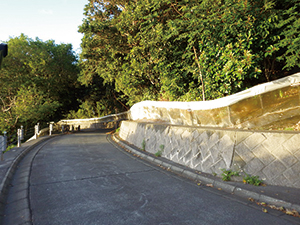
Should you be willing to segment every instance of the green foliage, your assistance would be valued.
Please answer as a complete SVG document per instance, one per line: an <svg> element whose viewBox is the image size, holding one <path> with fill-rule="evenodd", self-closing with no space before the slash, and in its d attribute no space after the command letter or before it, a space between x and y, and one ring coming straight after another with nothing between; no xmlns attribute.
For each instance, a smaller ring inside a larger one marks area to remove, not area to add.
<svg viewBox="0 0 300 225"><path fill-rule="evenodd" d="M125 38L123 38L113 24L117 21L113 19L118 16L124 8L123 2L115 1L91 1L86 5L85 12L86 18L79 30L81 32L85 34L82 40L82 50L80 63L81 71L79 77L79 81L83 84L89 87L87 91L93 94L91 99L88 93L84 96L93 104L94 112L98 101L102 108L100 114L103 115L110 113L116 113L122 111L129 110L125 104L127 101L127 96L123 95L123 91L116 82L122 79L122 65L124 57L121 52L126 51ZM118 76L118 80L114 79ZM119 88L119 91L114 90Z"/></svg>
<svg viewBox="0 0 300 225"><path fill-rule="evenodd" d="M57 101L55 101L50 98L43 92L38 90L37 86L29 87L21 87L17 93L16 97L12 111L14 114L19 116L19 122L23 124L31 123L33 124L39 121L49 121L55 112L55 109L58 109L62 104Z"/></svg>
<svg viewBox="0 0 300 225"><path fill-rule="evenodd" d="M285 63L285 67L290 69L296 67L300 67L300 18L299 14L300 8L300 0L293 0L289 1L282 12L282 19L277 22L278 29L282 30L281 35L282 37L275 46L279 49L284 49L281 55L277 58Z"/></svg>
<svg viewBox="0 0 300 225"><path fill-rule="evenodd" d="M142 150L145 151L146 145L146 141L144 139L142 142Z"/></svg>
<svg viewBox="0 0 300 225"><path fill-rule="evenodd" d="M26 127L43 120L56 120L64 115L68 118L83 118L98 117L127 110L134 103L144 100L195 101L215 99L236 93L259 83L269 81L300 71L300 0L215 0L188 1L152 0L123 1L117 0L89 0L85 8L85 18L78 31L84 34L79 64L70 44L56 44L52 40L44 42L38 39L33 40L24 35L8 40L9 52L3 63L0 73L0 130L14 129L22 123Z"/></svg>
<svg viewBox="0 0 300 225"><path fill-rule="evenodd" d="M246 176L243 176L243 182L249 184L256 186L258 186L262 184L263 183L262 180L259 179L259 176L250 176L250 175L246 173L245 172Z"/></svg>
<svg viewBox="0 0 300 225"><path fill-rule="evenodd" d="M99 117L128 110L128 109L123 102L126 98L122 99L114 90L114 86L109 84L103 84L103 79L98 76L94 76L92 80L90 81L89 85L86 85L83 90L85 90L81 94L82 96L77 100L81 103L78 110L72 110L65 116L70 119L79 118L86 118ZM83 78L80 75L79 79Z"/></svg>
<svg viewBox="0 0 300 225"><path fill-rule="evenodd" d="M164 150L165 145L164 147L164 145L160 145L159 147L161 152L165 151Z"/></svg>
<svg viewBox="0 0 300 225"><path fill-rule="evenodd" d="M161 152L160 150L156 152L155 155L157 157L161 157L162 155L162 150Z"/></svg>
<svg viewBox="0 0 300 225"><path fill-rule="evenodd" d="M223 182L224 181L230 181L232 176L239 176L239 172L234 171L230 170L222 169L220 170L224 173L221 174Z"/></svg>
<svg viewBox="0 0 300 225"><path fill-rule="evenodd" d="M20 37L8 39L9 53L3 62L3 66L0 72L0 130L4 130L9 131L22 124L25 127L32 126L38 122L60 119L61 115L73 108L77 107L76 96L76 90L79 85L77 81L78 68L76 64L77 59L72 50L72 46L68 44L63 44L57 45L52 41L43 42L39 39L33 40L22 34Z"/></svg>
<svg viewBox="0 0 300 225"><path fill-rule="evenodd" d="M11 145L9 145L6 149L6 150L2 152L5 153L18 146L14 144Z"/></svg>
<svg viewBox="0 0 300 225"><path fill-rule="evenodd" d="M118 127L115 132L118 133L120 132L120 127Z"/></svg>
<svg viewBox="0 0 300 225"><path fill-rule="evenodd" d="M155 153L156 158L157 157L161 157L164 150L165 145L164 147L164 145L161 145L159 146L160 150Z"/></svg>
<svg viewBox="0 0 300 225"><path fill-rule="evenodd" d="M107 102L113 101L121 103L118 108L124 108L123 104L131 105L142 100L172 100L187 101L216 99L243 90L259 83L277 79L288 74L286 70L299 71L299 28L299 0L268 0L264 1L256 0L239 0L213 1L209 0L195 1L184 0L175 2L167 0L127 1L109 1L93 0L88 3L85 9L86 18L78 31L84 34L82 45L80 82L87 85L91 84L96 76L101 78L98 88L110 88L110 94L104 94Z"/></svg>

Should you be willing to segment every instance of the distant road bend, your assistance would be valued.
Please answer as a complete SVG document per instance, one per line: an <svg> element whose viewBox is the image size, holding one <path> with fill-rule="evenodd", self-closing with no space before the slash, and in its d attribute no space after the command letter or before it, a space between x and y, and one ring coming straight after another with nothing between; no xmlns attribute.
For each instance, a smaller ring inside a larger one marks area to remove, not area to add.
<svg viewBox="0 0 300 225"><path fill-rule="evenodd" d="M260 208L253 203L237 199L230 194L204 186L200 186L196 183L167 171L133 156L114 144L104 130L90 130L67 135L58 136L50 139L34 148L20 163L12 182L8 197L4 225L30 224L39 225L55 225L70 224L91 225L95 224L114 225L175 225L192 224L196 225L227 224L292 224L279 215L273 215L269 213L263 213Z"/></svg>

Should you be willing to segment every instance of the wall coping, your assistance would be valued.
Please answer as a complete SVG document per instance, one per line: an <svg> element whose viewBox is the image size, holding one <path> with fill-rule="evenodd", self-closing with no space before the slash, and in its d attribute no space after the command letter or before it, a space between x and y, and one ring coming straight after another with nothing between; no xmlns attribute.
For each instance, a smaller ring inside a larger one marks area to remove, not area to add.
<svg viewBox="0 0 300 225"><path fill-rule="evenodd" d="M124 113L115 114L111 114L106 116L94 118L77 119L64 119L59 121L59 123L64 123L68 124L74 122L87 122L104 121L110 121L115 119L116 118L124 116L128 116L127 115L128 112L122 112ZM112 120L109 120L110 119Z"/></svg>
<svg viewBox="0 0 300 225"><path fill-rule="evenodd" d="M286 77L270 82L258 85L238 93L232 95L217 99L208 101L195 101L187 102L171 101L173 102L165 101L144 101L137 103L132 106L130 110L131 114L131 119L134 120L144 119L145 115L143 112L143 107L150 107L170 109L175 109L192 110L190 111L198 110L202 110L215 109L229 106L238 102L245 99L261 94L276 90L282 88L292 86L300 86L300 73L298 73L293 75ZM152 117L149 113L148 116Z"/></svg>

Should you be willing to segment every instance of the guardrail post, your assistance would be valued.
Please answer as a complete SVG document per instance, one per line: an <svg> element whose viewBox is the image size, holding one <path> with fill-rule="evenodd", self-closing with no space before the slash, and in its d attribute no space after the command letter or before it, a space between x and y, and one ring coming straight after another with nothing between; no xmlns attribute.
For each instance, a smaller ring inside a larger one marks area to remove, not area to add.
<svg viewBox="0 0 300 225"><path fill-rule="evenodd" d="M17 130L17 147L21 147L21 140L24 140L24 130L22 125L21 128Z"/></svg>
<svg viewBox="0 0 300 225"><path fill-rule="evenodd" d="M38 122L36 126L35 124L35 137L37 140L39 133L39 124Z"/></svg>
<svg viewBox="0 0 300 225"><path fill-rule="evenodd" d="M24 140L24 129L22 125L20 129L21 129L21 140Z"/></svg>
<svg viewBox="0 0 300 225"><path fill-rule="evenodd" d="M53 128L53 122L50 122L49 127L49 136L53 135L52 134Z"/></svg>
<svg viewBox="0 0 300 225"><path fill-rule="evenodd" d="M4 142L3 147L3 149L4 147L3 152L6 150L7 146L7 132L5 131L3 132L4 136L4 141L2 142Z"/></svg>
<svg viewBox="0 0 300 225"><path fill-rule="evenodd" d="M2 145L0 145L1 155L1 161L5 160L4 159L4 158L3 156L7 146L7 135L6 137L7 132L5 131L3 132L4 136L3 134L2 138L3 136L2 141L0 144Z"/></svg>
<svg viewBox="0 0 300 225"><path fill-rule="evenodd" d="M22 131L23 130L19 129L17 131L17 147L21 147L21 141Z"/></svg>

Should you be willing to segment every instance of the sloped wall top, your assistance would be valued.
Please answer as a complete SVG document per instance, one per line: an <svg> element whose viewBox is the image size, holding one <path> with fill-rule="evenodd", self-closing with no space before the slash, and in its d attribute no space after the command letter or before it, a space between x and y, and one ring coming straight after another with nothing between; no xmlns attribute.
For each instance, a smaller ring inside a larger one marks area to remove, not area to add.
<svg viewBox="0 0 300 225"><path fill-rule="evenodd" d="M299 97L294 95L299 95L300 79L300 73L298 73L293 75L270 82L258 85L246 90L233 95L214 100L208 101L180 102L154 101L145 101L137 103L130 108L131 120L161 120L173 124L204 126L235 127L241 127L256 126L248 122L252 119L256 119L272 112L266 110L262 99L264 94L274 92L271 98L281 98L290 101L291 91L287 91L287 88L291 88L294 98L297 102L294 99L292 106L289 104L280 103L279 111L285 111L291 108L295 111L295 107L299 107ZM296 114L300 115L299 109L296 109L297 112L287 114L287 116L292 116ZM277 121L279 116L272 118ZM285 118L281 114L280 118ZM264 97L265 101L269 100ZM269 118L266 122L270 122ZM278 89L280 93L278 96Z"/></svg>

